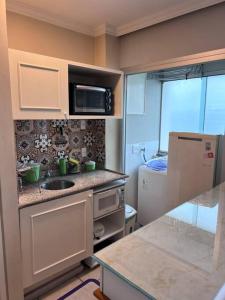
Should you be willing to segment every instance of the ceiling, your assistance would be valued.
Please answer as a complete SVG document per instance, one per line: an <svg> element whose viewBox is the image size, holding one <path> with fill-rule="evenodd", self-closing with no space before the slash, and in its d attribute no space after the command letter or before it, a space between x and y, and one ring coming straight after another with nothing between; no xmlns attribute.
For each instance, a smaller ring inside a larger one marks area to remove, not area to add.
<svg viewBox="0 0 225 300"><path fill-rule="evenodd" d="M108 33L119 36L156 24L193 11L219 3L225 0L57 0L6 0L8 10L32 17L44 21L79 32L87 34L92 36L96 36L104 33Z"/></svg>

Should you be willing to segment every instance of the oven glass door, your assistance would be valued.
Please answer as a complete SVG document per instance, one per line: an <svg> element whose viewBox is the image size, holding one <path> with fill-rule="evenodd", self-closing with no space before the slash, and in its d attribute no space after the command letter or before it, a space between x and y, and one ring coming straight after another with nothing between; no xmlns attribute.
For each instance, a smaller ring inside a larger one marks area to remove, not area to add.
<svg viewBox="0 0 225 300"><path fill-rule="evenodd" d="M76 98L75 109L77 113L105 113L106 89L102 88L87 86L76 85Z"/></svg>
<svg viewBox="0 0 225 300"><path fill-rule="evenodd" d="M94 196L94 218L96 218L102 216L119 208L120 201L119 196L119 189L113 189L108 191L100 193L96 193Z"/></svg>

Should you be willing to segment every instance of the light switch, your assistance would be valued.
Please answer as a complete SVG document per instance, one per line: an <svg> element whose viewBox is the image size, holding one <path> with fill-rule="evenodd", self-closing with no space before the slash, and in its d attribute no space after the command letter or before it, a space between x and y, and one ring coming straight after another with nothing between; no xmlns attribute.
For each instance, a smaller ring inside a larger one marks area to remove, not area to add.
<svg viewBox="0 0 225 300"><path fill-rule="evenodd" d="M81 120L80 126L81 130L85 130L86 128L86 121L85 120Z"/></svg>
<svg viewBox="0 0 225 300"><path fill-rule="evenodd" d="M87 156L87 152L86 148L82 148L81 151L81 153L82 157L86 157Z"/></svg>

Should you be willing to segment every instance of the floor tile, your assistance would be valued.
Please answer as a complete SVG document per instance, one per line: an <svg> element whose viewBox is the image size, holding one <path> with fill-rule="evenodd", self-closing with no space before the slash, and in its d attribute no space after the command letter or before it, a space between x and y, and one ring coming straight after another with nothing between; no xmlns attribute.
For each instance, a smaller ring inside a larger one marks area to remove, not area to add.
<svg viewBox="0 0 225 300"><path fill-rule="evenodd" d="M90 268L85 269L82 273L77 275L78 278L82 281L84 281L91 278L94 279L96 279L100 281L100 267L98 266L93 269L88 269Z"/></svg>
<svg viewBox="0 0 225 300"><path fill-rule="evenodd" d="M41 297L40 300L56 300L77 286L82 282L90 278L100 280L100 268L99 266L93 269L87 268L85 268L83 272L79 274L73 279L72 279L59 287L53 290L47 294ZM65 299L68 300L96 300L95 296L94 298L93 292L99 287L96 284L92 283L88 283L87 285L83 287L78 291L73 294L67 298Z"/></svg>
<svg viewBox="0 0 225 300"><path fill-rule="evenodd" d="M93 294L94 292L98 287L96 284L92 283L88 283L88 284L67 298L66 300L97 300Z"/></svg>
<svg viewBox="0 0 225 300"><path fill-rule="evenodd" d="M80 284L82 281L76 277L76 278L70 280L64 284L53 290L44 296L39 299L41 300L55 300L62 296L69 291Z"/></svg>

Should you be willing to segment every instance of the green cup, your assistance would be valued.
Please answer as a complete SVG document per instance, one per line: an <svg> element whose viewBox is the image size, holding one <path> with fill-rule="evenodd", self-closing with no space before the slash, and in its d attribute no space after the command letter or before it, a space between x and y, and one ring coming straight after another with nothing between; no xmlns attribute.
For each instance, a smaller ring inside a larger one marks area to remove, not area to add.
<svg viewBox="0 0 225 300"><path fill-rule="evenodd" d="M86 171L94 171L96 167L96 163L93 161L87 161L89 162L85 162L85 167Z"/></svg>
<svg viewBox="0 0 225 300"><path fill-rule="evenodd" d="M68 163L67 159L61 158L60 158L58 162L59 164L59 172L61 176L67 175L68 171Z"/></svg>
<svg viewBox="0 0 225 300"><path fill-rule="evenodd" d="M31 169L27 171L26 172L25 176L24 177L25 181L29 183L34 183L38 182L38 181L40 177L40 164L38 163L32 163L28 165L30 166L28 167L31 167Z"/></svg>

